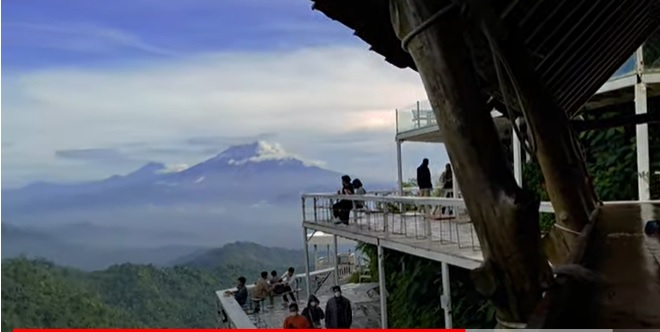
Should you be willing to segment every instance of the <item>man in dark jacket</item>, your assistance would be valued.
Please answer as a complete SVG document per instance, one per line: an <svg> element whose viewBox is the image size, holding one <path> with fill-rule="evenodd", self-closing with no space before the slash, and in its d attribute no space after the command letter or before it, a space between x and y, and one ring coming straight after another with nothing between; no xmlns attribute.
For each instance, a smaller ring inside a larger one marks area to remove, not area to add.
<svg viewBox="0 0 660 332"><path fill-rule="evenodd" d="M426 197L430 196L430 192L433 186L432 185L431 174L428 165L430 160L424 158L422 163L417 169L417 183L420 190L420 196L426 196Z"/></svg>
<svg viewBox="0 0 660 332"><path fill-rule="evenodd" d="M352 309L350 300L342 296L341 290L339 286L334 286L332 289L334 293L333 297L329 299L326 305L325 316L325 327L328 329L349 329L352 324Z"/></svg>
<svg viewBox="0 0 660 332"><path fill-rule="evenodd" d="M420 191L419 196L425 197L429 197L432 189L432 185L431 174L428 166L429 162L427 158L424 158L421 165L417 169L417 183ZM420 212L426 212L427 206L422 205L420 208Z"/></svg>

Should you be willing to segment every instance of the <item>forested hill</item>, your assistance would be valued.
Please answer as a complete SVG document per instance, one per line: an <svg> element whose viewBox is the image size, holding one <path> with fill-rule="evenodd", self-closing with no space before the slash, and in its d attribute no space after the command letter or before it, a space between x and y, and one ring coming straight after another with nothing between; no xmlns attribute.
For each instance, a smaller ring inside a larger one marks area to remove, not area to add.
<svg viewBox="0 0 660 332"><path fill-rule="evenodd" d="M78 328L101 327L216 328L217 311L214 291L233 286L237 277L243 275L250 282L255 282L262 265L272 266L266 260L259 261L259 256L250 255L250 246L246 246L246 264L225 264L215 261L213 266L177 266L161 268L150 265L121 264L101 271L88 272L57 266L47 261L18 258L2 261L2 332L18 327L53 328L73 327ZM281 250L290 253L289 257L280 257L281 270L297 263L298 252Z"/></svg>

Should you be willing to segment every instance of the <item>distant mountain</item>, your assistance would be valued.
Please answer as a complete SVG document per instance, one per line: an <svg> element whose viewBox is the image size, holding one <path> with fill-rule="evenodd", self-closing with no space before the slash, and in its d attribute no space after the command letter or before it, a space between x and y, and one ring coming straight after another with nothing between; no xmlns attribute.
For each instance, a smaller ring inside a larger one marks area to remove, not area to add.
<svg viewBox="0 0 660 332"><path fill-rule="evenodd" d="M67 242L48 233L22 228L2 222L2 259L11 258L19 256L47 259L60 265L78 268L87 271L103 269L112 265L130 262L140 264L153 264L162 266L167 265L175 257L179 257L206 250L206 248L193 246L174 245L149 248L124 247L120 248L104 248Z"/></svg>
<svg viewBox="0 0 660 332"><path fill-rule="evenodd" d="M295 268L299 268L303 266L304 258L303 250L295 250L273 247L266 247L255 243L245 242L237 242L228 244L220 248L197 252L177 259L172 262L173 265L178 265L204 269L213 269L218 267L231 265L240 266L254 270L266 270L270 271L274 269L282 274L290 265Z"/></svg>
<svg viewBox="0 0 660 332"><path fill-rule="evenodd" d="M214 157L182 171L169 171L163 163L150 163L131 173L123 176L116 175L100 181L68 184L37 183L18 189L3 190L2 208L4 217L81 209L93 209L107 207L116 208L130 206L166 206L186 204L216 204L220 202L236 202L244 204L252 204L260 202L279 203L292 201L299 198L301 193L312 191L334 191L338 185L340 173L321 168L289 154L277 145L269 144L265 142L257 142L249 144L233 146Z"/></svg>

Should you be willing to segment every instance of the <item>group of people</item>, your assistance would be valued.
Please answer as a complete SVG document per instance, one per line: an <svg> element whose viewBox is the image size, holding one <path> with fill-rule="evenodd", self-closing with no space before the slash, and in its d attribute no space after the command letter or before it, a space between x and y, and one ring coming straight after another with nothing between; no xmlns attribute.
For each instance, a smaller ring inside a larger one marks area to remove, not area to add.
<svg viewBox="0 0 660 332"><path fill-rule="evenodd" d="M255 283L255 286L252 291L252 297L258 304L262 300L276 296L282 295L285 307L289 305L289 296L295 304L296 300L294 293L295 281L294 271L296 270L292 267L289 267L286 273L281 276L278 275L277 271L271 271L270 278L267 271L261 272L260 277ZM232 292L225 292L229 296L233 295L238 304L245 308L248 302L248 293L246 285L246 278L242 276L237 279L237 284L236 291ZM254 310L259 311L261 308L257 306Z"/></svg>
<svg viewBox="0 0 660 332"><path fill-rule="evenodd" d="M343 199L335 203L332 208L333 216L336 219L335 224L341 224L348 225L350 218L350 213L353 208L361 208L364 202ZM342 188L336 193L340 195L363 195L367 193L361 181L357 178L353 180L347 175L343 175L341 178L342 184Z"/></svg>
<svg viewBox="0 0 660 332"><path fill-rule="evenodd" d="M260 311L259 303L263 302L266 298L282 295L284 308L288 308L290 314L286 317L283 328L289 329L321 328L321 322L325 321L325 328L345 329L350 328L352 321L351 301L343 297L340 286L333 286L332 290L334 295L326 304L325 312L321 309L319 299L313 295L310 296L307 305L300 314L297 300L294 294L296 280L293 267L289 267L286 273L280 277L276 271L271 271L270 277L268 271L262 271L252 290L252 299L257 305L254 309L255 314ZM249 296L246 284L246 278L242 276L237 279L236 291L226 292L225 296L232 296L242 308L247 305Z"/></svg>
<svg viewBox="0 0 660 332"><path fill-rule="evenodd" d="M310 296L307 306L303 309L302 313L299 313L299 308L297 303L291 303L289 306L289 316L286 317L283 324L283 329L298 329L321 328L321 322L325 320L325 327L328 329L349 329L352 324L352 314L351 301L344 297L343 298L340 286L334 286L332 289L334 296L327 301L325 312L320 307L320 303L317 297L313 295Z"/></svg>
<svg viewBox="0 0 660 332"><path fill-rule="evenodd" d="M433 188L431 173L428 166L429 162L428 158L424 158L421 165L417 169L417 184L419 188L419 195L423 197L429 197ZM453 175L451 166L448 162L445 166L445 171L441 175L439 180L441 187L444 192L444 197L453 197ZM446 211L447 207L442 207L441 213L444 215ZM422 205L423 212L427 209Z"/></svg>
<svg viewBox="0 0 660 332"><path fill-rule="evenodd" d="M424 158L421 165L417 169L417 184L419 188L420 196L426 197L430 196L433 188L431 173L428 166L430 161L426 158ZM441 174L440 179L440 183L443 190L445 190L445 197L452 197L453 195L451 191L453 188L453 175L451 166L448 162L445 166L445 171Z"/></svg>

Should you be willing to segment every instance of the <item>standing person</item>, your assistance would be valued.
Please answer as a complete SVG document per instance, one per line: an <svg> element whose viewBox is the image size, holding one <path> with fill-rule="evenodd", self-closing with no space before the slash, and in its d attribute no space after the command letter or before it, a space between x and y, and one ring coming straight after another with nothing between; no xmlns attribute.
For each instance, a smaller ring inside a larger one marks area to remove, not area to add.
<svg viewBox="0 0 660 332"><path fill-rule="evenodd" d="M452 197L453 195L451 191L453 190L453 174L451 166L448 162L445 167L445 171L441 174L440 181L442 185L442 188L445 192L445 197Z"/></svg>
<svg viewBox="0 0 660 332"><path fill-rule="evenodd" d="M424 158L421 165L417 169L417 183L420 190L420 196L426 197L430 196L431 189L433 188L432 183L430 170L428 166L429 162L428 158Z"/></svg>
<svg viewBox="0 0 660 332"><path fill-rule="evenodd" d="M325 327L328 329L349 329L352 324L352 309L350 300L342 296L341 289L338 285L332 288L334 295L331 299L329 299L326 305L325 316Z"/></svg>
<svg viewBox="0 0 660 332"><path fill-rule="evenodd" d="M428 166L429 162L428 158L424 158L421 165L417 169L417 183L420 191L419 195L423 197L429 197L432 189L433 188L432 183L430 170ZM420 211L426 211L426 207L422 205L420 208Z"/></svg>
<svg viewBox="0 0 660 332"><path fill-rule="evenodd" d="M311 323L304 316L299 314L299 309L297 303L291 303L289 306L289 316L286 317L283 324L283 329L307 329L312 328Z"/></svg>
<svg viewBox="0 0 660 332"><path fill-rule="evenodd" d="M440 182L444 193L444 197L448 198L453 197L453 174L451 166L448 162L445 167L445 171L441 174L440 178ZM442 206L442 214L444 215L447 208Z"/></svg>
<svg viewBox="0 0 660 332"><path fill-rule="evenodd" d="M325 317L323 310L320 308L320 304L318 298L311 294L308 301L307 307L302 310L302 316L306 317L311 324L312 324L313 328L319 329L322 327L321 322Z"/></svg>

